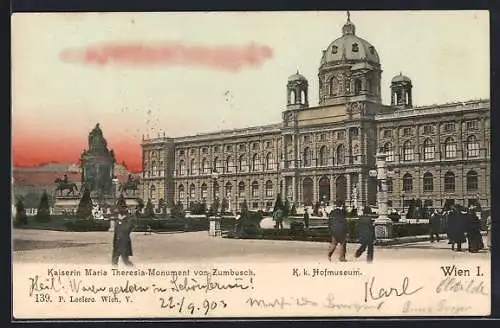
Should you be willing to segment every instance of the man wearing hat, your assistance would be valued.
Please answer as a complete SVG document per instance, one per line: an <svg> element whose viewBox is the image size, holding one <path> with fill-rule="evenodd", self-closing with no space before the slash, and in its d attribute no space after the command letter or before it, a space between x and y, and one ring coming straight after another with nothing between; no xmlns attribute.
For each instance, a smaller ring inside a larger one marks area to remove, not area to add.
<svg viewBox="0 0 500 328"><path fill-rule="evenodd" d="M343 205L341 202L337 202L335 209L330 212L329 219L328 223L331 235L331 242L328 253L328 258L331 262L331 258L338 244L340 244L340 248L339 261L344 262L346 261L346 253L347 231L347 225L346 212L342 206Z"/></svg>
<svg viewBox="0 0 500 328"><path fill-rule="evenodd" d="M120 256L123 262L126 266L132 266L133 264L128 258L133 255L132 250L132 245L130 235L134 228L133 218L129 214L128 209L124 206L120 206L115 209L117 216L114 231L113 243L112 258L112 265L117 267Z"/></svg>

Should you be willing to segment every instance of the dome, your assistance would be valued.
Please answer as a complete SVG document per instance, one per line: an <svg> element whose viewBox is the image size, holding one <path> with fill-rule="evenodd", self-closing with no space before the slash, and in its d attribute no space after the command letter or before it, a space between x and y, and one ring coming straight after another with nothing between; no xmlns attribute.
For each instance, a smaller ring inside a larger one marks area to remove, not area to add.
<svg viewBox="0 0 500 328"><path fill-rule="evenodd" d="M297 71L296 73L290 76L289 75L288 82L297 81L307 81L307 79Z"/></svg>
<svg viewBox="0 0 500 328"><path fill-rule="evenodd" d="M324 52L322 60L322 63L335 62L343 60L365 60L379 64L380 62L378 54L374 46L367 41L359 37L355 33L355 25L350 20L350 15L348 12L348 19L342 29L342 36L332 42Z"/></svg>
<svg viewBox="0 0 500 328"><path fill-rule="evenodd" d="M391 81L391 83L406 82L407 82L411 83L411 79L408 77L404 75L400 72L400 74L395 76Z"/></svg>

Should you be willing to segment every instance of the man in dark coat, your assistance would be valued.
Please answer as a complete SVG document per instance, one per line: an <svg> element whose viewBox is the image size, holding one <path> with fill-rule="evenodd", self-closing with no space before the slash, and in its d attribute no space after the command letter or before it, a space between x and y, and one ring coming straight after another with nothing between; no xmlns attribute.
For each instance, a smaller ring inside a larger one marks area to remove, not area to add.
<svg viewBox="0 0 500 328"><path fill-rule="evenodd" d="M466 228L465 223L467 219L467 212L462 210L463 209L457 206L454 206L451 210L448 215L447 223L447 227L448 231L447 231L450 242L452 246L452 250L455 250L455 244L457 245L456 250L458 252L462 251L462 243L466 242L465 231L466 233Z"/></svg>
<svg viewBox="0 0 500 328"><path fill-rule="evenodd" d="M373 215L371 214L371 210L368 206L363 209L363 213L358 220L357 225L357 234L359 241L361 245L355 252L355 257L358 258L367 250L367 262L371 263L373 260L373 256L374 250L373 246L375 239L375 232L373 224Z"/></svg>
<svg viewBox="0 0 500 328"><path fill-rule="evenodd" d="M304 212L304 216L303 217L304 221L304 225L307 230L309 227L309 214L307 208L306 208Z"/></svg>
<svg viewBox="0 0 500 328"><path fill-rule="evenodd" d="M335 209L330 212L328 223L331 235L331 242L328 253L328 258L331 262L331 258L338 244L340 244L341 250L339 257L339 259L342 263L346 261L345 257L346 253L347 224L346 211L342 208L340 203L337 203Z"/></svg>
<svg viewBox="0 0 500 328"><path fill-rule="evenodd" d="M436 209L432 214L429 220L430 236L431 243L435 242L434 241L434 237L436 237L438 243L440 241L440 237L439 235L441 228L441 224L442 216L440 212Z"/></svg>
<svg viewBox="0 0 500 328"><path fill-rule="evenodd" d="M112 265L117 267L120 256L126 266L132 266L133 264L128 258L133 255L132 249L132 245L130 235L134 228L134 224L133 219L129 214L127 208L120 208L118 211L118 217L115 224L114 231L113 245L112 258Z"/></svg>
<svg viewBox="0 0 500 328"><path fill-rule="evenodd" d="M473 209L470 209L466 216L467 218L467 232L468 250L472 253L476 253L480 250L484 248L484 245L481 234L481 224L479 219L473 211Z"/></svg>

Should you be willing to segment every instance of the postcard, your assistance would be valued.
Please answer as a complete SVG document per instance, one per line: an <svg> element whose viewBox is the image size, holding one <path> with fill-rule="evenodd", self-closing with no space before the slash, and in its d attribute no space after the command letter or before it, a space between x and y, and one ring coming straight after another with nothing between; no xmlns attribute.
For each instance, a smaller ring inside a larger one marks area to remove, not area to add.
<svg viewBox="0 0 500 328"><path fill-rule="evenodd" d="M456 11L238 12L17 13L12 15L12 164L12 268L13 314L15 319L218 318L480 316L491 314L490 82L489 15L488 11Z"/></svg>

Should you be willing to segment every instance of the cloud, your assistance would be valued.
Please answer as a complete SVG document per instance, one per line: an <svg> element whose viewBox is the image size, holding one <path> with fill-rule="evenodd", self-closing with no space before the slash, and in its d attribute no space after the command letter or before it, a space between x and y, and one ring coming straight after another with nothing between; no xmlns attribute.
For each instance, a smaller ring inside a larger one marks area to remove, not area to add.
<svg viewBox="0 0 500 328"><path fill-rule="evenodd" d="M81 48L65 49L60 53L59 58L66 63L80 63L101 66L113 65L136 66L203 66L220 70L237 71L244 67L256 67L273 57L273 51L269 46L252 43L245 45L221 45L217 46L197 45L186 45L178 43L116 43L110 42Z"/></svg>

